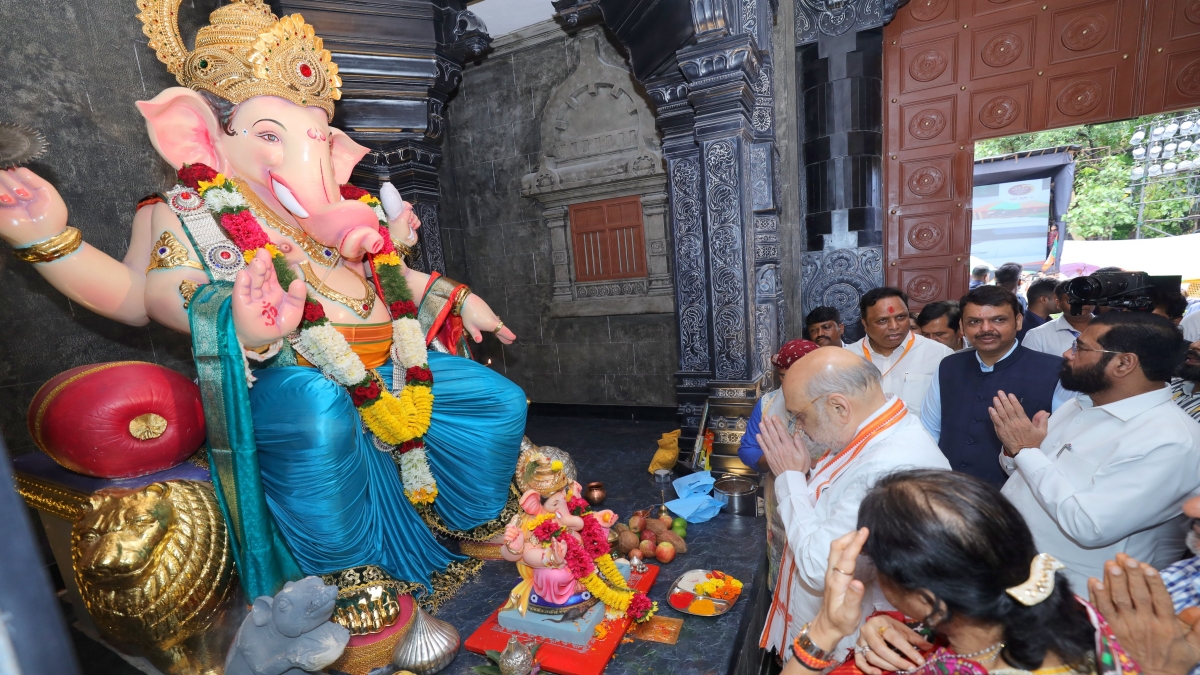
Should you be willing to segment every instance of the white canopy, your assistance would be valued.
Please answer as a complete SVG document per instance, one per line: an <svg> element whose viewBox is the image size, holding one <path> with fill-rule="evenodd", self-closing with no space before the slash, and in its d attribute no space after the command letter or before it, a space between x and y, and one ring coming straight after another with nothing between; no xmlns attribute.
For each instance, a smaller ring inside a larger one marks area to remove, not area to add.
<svg viewBox="0 0 1200 675"><path fill-rule="evenodd" d="M1181 275L1184 281L1200 280L1200 233L1189 235L1144 239L1085 241L1079 240L1068 240L1063 242L1061 266L1075 263L1099 267L1114 266L1130 271L1140 271L1155 275Z"/></svg>

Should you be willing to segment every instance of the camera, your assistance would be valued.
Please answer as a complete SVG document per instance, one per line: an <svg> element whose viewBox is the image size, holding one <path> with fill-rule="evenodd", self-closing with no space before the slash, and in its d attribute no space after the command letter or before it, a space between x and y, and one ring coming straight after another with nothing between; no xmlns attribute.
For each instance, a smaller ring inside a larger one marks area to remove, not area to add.
<svg viewBox="0 0 1200 675"><path fill-rule="evenodd" d="M1113 272L1095 274L1068 280L1066 288L1072 315L1080 315L1083 304L1101 307L1109 307L1132 311L1153 311L1156 297L1166 297L1170 292L1178 293L1182 280L1182 276L1154 276L1141 272Z"/></svg>

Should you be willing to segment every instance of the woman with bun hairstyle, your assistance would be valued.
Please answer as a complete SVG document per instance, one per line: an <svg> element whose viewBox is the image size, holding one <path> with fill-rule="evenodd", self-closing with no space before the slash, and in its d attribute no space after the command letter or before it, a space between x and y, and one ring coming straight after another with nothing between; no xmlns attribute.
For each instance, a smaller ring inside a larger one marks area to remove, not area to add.
<svg viewBox="0 0 1200 675"><path fill-rule="evenodd" d="M1016 509L991 485L961 473L920 470L899 472L880 480L859 506L858 530L836 540L831 547L822 611L798 636L783 675L825 671L844 659L832 672L838 675L901 673L907 675L1140 675L1139 667L1126 655L1099 613L1074 593L1054 557L1037 551L1030 531ZM826 651L862 624L861 600L865 589L862 578L876 573L883 595L900 611L875 613L863 626L852 658ZM860 552L874 565L859 561Z"/></svg>

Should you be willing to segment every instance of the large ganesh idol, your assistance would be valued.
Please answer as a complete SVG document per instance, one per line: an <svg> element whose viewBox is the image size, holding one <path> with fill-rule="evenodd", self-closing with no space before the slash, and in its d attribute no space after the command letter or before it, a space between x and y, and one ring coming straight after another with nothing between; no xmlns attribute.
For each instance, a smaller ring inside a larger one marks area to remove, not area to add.
<svg viewBox="0 0 1200 675"><path fill-rule="evenodd" d="M508 344L516 338L484 302L457 283L408 269L401 254L416 241L419 222L389 183L382 187L383 202L346 183L365 149L329 125L341 83L329 53L298 14L278 20L261 0L238 0L217 9L189 52L178 33L178 0L138 0L150 44L182 85L138 104L154 147L179 172L179 186L138 206L128 253L121 262L82 242L79 231L67 226L67 209L53 186L26 169L0 172L0 234L58 290L100 315L134 326L156 321L191 336L208 425L211 474L232 536L238 572L248 598L273 595L288 581L321 574L365 582L382 580L394 592L452 591L450 580L463 577L463 558L442 548L430 528L477 542L499 536L516 505L509 491L525 422L525 396L515 384L461 355L464 331L478 341L486 331Z"/></svg>

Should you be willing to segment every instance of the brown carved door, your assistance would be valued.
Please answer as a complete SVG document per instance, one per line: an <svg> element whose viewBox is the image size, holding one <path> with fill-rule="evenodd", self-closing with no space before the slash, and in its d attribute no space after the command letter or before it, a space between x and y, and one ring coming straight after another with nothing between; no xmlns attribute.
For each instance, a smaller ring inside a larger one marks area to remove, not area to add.
<svg viewBox="0 0 1200 675"><path fill-rule="evenodd" d="M980 139L1121 119L1200 104L1200 0L912 0L884 30L885 157L884 184L887 206L885 230L886 282L907 291L916 307L934 300L960 297L967 290L970 243L973 142Z"/></svg>

